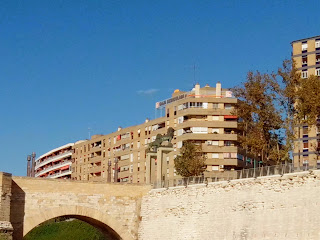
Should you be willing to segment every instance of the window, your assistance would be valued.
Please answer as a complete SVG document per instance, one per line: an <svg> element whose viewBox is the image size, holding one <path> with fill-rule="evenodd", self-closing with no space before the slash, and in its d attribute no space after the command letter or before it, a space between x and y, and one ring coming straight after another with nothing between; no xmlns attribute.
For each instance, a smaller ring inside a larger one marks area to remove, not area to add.
<svg viewBox="0 0 320 240"><path fill-rule="evenodd" d="M301 77L305 79L306 78L308 78L308 74L307 70L305 70L301 72Z"/></svg>
<svg viewBox="0 0 320 240"><path fill-rule="evenodd" d="M215 121L219 121L219 116L212 116L212 120Z"/></svg>
<svg viewBox="0 0 320 240"><path fill-rule="evenodd" d="M218 109L219 108L219 104L217 103L213 103L213 109Z"/></svg>
<svg viewBox="0 0 320 240"><path fill-rule="evenodd" d="M317 54L316 57L316 63L320 63L320 54Z"/></svg>
<svg viewBox="0 0 320 240"><path fill-rule="evenodd" d="M308 64L307 63L307 56L302 56L302 65Z"/></svg>
<svg viewBox="0 0 320 240"><path fill-rule="evenodd" d="M212 153L212 158L215 159L219 159L219 153Z"/></svg>
<svg viewBox="0 0 320 240"><path fill-rule="evenodd" d="M303 135L308 134L308 126L303 126Z"/></svg>
<svg viewBox="0 0 320 240"><path fill-rule="evenodd" d="M190 102L189 105L190 103L190 108L202 108L203 107L203 103L201 102Z"/></svg>
<svg viewBox="0 0 320 240"><path fill-rule="evenodd" d="M184 117L182 116L180 117L178 117L178 124L179 124L183 123L184 119Z"/></svg>
<svg viewBox="0 0 320 240"><path fill-rule="evenodd" d="M308 47L308 43L306 42L302 42L302 52L307 51Z"/></svg>
<svg viewBox="0 0 320 240"><path fill-rule="evenodd" d="M308 141L306 142L304 142L303 145L303 149L308 149Z"/></svg>
<svg viewBox="0 0 320 240"><path fill-rule="evenodd" d="M315 42L315 48L320 48L320 39L316 39Z"/></svg>
<svg viewBox="0 0 320 240"><path fill-rule="evenodd" d="M212 166L212 171L218 171L219 170L219 166Z"/></svg>
<svg viewBox="0 0 320 240"><path fill-rule="evenodd" d="M212 131L212 133L217 134L219 133L219 129L217 128L213 128Z"/></svg>
<svg viewBox="0 0 320 240"><path fill-rule="evenodd" d="M208 103L203 103L203 108L206 109L208 108Z"/></svg>
<svg viewBox="0 0 320 240"><path fill-rule="evenodd" d="M237 153L223 153L224 158L237 158Z"/></svg>
<svg viewBox="0 0 320 240"><path fill-rule="evenodd" d="M218 146L219 145L219 141L207 141L207 145L210 146Z"/></svg>
<svg viewBox="0 0 320 240"><path fill-rule="evenodd" d="M208 127L192 127L191 130L193 133L208 133Z"/></svg>
<svg viewBox="0 0 320 240"><path fill-rule="evenodd" d="M225 104L225 109L231 109L232 107L232 105L230 104Z"/></svg>
<svg viewBox="0 0 320 240"><path fill-rule="evenodd" d="M320 68L317 68L315 71L315 75L318 76L320 76Z"/></svg>

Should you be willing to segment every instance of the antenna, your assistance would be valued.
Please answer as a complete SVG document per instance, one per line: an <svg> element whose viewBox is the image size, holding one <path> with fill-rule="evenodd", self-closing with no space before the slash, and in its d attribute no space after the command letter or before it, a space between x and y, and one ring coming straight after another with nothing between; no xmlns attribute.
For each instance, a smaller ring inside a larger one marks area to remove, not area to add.
<svg viewBox="0 0 320 240"><path fill-rule="evenodd" d="M197 67L195 63L193 65L193 74L194 72L193 76L194 86L196 83L196 71Z"/></svg>
<svg viewBox="0 0 320 240"><path fill-rule="evenodd" d="M91 137L91 130L92 130L89 126L88 129L88 135L89 139L88 137L89 141Z"/></svg>
<svg viewBox="0 0 320 240"><path fill-rule="evenodd" d="M191 69L189 68L191 68L193 72L193 86L197 83L196 78L196 73L199 68L196 64L195 62L194 64L190 66L190 64L187 68Z"/></svg>

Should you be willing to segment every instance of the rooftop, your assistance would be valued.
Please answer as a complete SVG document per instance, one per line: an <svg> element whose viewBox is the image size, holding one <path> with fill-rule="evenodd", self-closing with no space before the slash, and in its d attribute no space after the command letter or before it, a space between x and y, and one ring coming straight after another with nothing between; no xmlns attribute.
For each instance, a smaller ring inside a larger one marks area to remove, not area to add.
<svg viewBox="0 0 320 240"><path fill-rule="evenodd" d="M291 45L296 42L300 42L312 39L319 38L320 38L320 35L316 35L318 36L315 36L307 38L299 39L300 40L295 40L291 42Z"/></svg>

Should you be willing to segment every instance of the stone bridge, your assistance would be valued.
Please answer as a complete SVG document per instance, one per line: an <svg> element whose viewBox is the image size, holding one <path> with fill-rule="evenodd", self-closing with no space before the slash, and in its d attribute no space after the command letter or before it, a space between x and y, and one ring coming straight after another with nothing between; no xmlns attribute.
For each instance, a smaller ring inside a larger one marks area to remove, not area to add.
<svg viewBox="0 0 320 240"><path fill-rule="evenodd" d="M16 177L9 174L0 172L0 232L2 223L3 232L10 236L10 222L13 228L13 239L20 239L36 226L48 220L62 216L70 216L87 222L100 229L105 233L113 236L114 239L137 239L138 233L138 225L140 221L140 212L142 196L147 194L151 187L125 184L112 184L92 182L88 182L21 177Z"/></svg>
<svg viewBox="0 0 320 240"><path fill-rule="evenodd" d="M83 220L99 228L105 233L111 234L114 239L166 240L193 239L215 240L228 239L236 240L287 239L316 240L320 238L320 170L305 172L203 184L165 189L153 189L149 186L139 185L129 185L70 181L66 180L52 180L11 176L10 174L0 173L0 239L12 239L19 240L37 225L48 220L61 216L69 216Z"/></svg>

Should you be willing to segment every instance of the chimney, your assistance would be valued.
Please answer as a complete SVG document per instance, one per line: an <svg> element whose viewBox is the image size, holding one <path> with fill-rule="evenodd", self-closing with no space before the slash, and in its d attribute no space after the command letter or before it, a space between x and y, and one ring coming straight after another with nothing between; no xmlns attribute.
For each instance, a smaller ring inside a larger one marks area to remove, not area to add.
<svg viewBox="0 0 320 240"><path fill-rule="evenodd" d="M31 162L31 155L28 155L27 158L27 176L30 177L31 171L30 160Z"/></svg>
<svg viewBox="0 0 320 240"><path fill-rule="evenodd" d="M222 83L218 82L216 84L216 96L217 98L221 98L221 84Z"/></svg>
<svg viewBox="0 0 320 240"><path fill-rule="evenodd" d="M122 127L120 125L117 130L117 131L121 131L122 129Z"/></svg>
<svg viewBox="0 0 320 240"><path fill-rule="evenodd" d="M35 177L35 161L36 153L34 152L33 151L31 157L32 155L32 160L31 175L33 177Z"/></svg>
<svg viewBox="0 0 320 240"><path fill-rule="evenodd" d="M145 123L148 123L149 122L149 118L146 118Z"/></svg>
<svg viewBox="0 0 320 240"><path fill-rule="evenodd" d="M200 98L200 85L198 82L195 86L195 98Z"/></svg>

